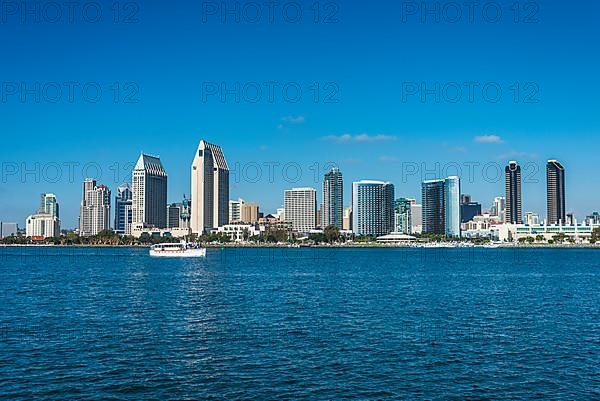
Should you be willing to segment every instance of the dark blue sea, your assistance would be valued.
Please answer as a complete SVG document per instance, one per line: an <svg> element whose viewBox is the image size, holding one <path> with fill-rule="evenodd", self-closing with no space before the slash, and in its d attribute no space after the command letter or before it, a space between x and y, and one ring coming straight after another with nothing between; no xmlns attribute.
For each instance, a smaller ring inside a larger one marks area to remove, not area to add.
<svg viewBox="0 0 600 401"><path fill-rule="evenodd" d="M209 249L205 260L151 259L143 249L0 248L0 399L15 400L366 400L403 399L600 400L600 250L461 249Z"/></svg>

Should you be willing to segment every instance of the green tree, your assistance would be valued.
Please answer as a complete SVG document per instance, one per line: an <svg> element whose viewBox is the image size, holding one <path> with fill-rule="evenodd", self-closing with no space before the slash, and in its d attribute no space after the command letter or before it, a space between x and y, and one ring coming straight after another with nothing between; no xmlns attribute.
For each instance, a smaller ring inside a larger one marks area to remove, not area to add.
<svg viewBox="0 0 600 401"><path fill-rule="evenodd" d="M324 230L324 235L325 239L328 243L332 243L337 242L340 240L340 231L338 227L333 225L328 225Z"/></svg>

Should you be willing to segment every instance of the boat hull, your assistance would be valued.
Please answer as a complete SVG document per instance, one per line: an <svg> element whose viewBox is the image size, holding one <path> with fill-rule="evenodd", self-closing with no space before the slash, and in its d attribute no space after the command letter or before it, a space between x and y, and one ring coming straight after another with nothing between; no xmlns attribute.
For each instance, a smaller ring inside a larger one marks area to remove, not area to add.
<svg viewBox="0 0 600 401"><path fill-rule="evenodd" d="M206 257L206 248L201 248L199 249L187 249L182 251L177 249L177 251L171 250L166 251L164 250L156 250L150 249L150 256L153 257L179 258L191 258Z"/></svg>

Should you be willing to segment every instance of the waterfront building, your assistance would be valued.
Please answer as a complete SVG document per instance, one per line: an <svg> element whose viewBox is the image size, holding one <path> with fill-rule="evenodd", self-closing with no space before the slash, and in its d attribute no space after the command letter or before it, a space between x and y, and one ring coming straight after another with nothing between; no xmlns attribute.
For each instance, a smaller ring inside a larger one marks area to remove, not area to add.
<svg viewBox="0 0 600 401"><path fill-rule="evenodd" d="M595 211L590 215L588 217L587 215L585 220L586 224L590 225L592 224L596 225L600 225L600 212Z"/></svg>
<svg viewBox="0 0 600 401"><path fill-rule="evenodd" d="M348 208L344 208L343 221L343 225L342 229L346 231L352 231L352 208L350 207L346 207Z"/></svg>
<svg viewBox="0 0 600 401"><path fill-rule="evenodd" d="M26 236L36 240L41 240L48 238L56 237L60 236L60 219L55 215L47 213L39 213L34 215L29 216L26 221Z"/></svg>
<svg viewBox="0 0 600 401"><path fill-rule="evenodd" d="M422 199L423 207L422 211L423 227L423 233L430 234L437 234L452 237L460 237L460 226L461 222L460 213L460 179L454 175L445 179L431 180L422 182Z"/></svg>
<svg viewBox="0 0 600 401"><path fill-rule="evenodd" d="M260 213L258 203L244 203L241 207L240 214L241 222L249 224L253 224L258 222L259 217Z"/></svg>
<svg viewBox="0 0 600 401"><path fill-rule="evenodd" d="M167 206L167 228L180 228L181 216L183 205L180 203L172 203Z"/></svg>
<svg viewBox="0 0 600 401"><path fill-rule="evenodd" d="M493 216L496 216L498 220L504 222L506 219L506 198L504 197L495 197L494 200L491 210L490 214Z"/></svg>
<svg viewBox="0 0 600 401"><path fill-rule="evenodd" d="M166 228L167 224L167 174L161 162L160 158L143 154L141 154L133 170L132 183L132 225L145 227Z"/></svg>
<svg viewBox="0 0 600 401"><path fill-rule="evenodd" d="M444 180L427 180L422 183L422 212L423 234L432 234L445 235L445 205L444 184Z"/></svg>
<svg viewBox="0 0 600 401"><path fill-rule="evenodd" d="M548 223L553 224L564 223L566 219L565 183L565 170L563 165L557 160L548 160L546 169L547 177L547 219Z"/></svg>
<svg viewBox="0 0 600 401"><path fill-rule="evenodd" d="M111 192L105 185L97 185L94 179L89 178L84 180L83 187L83 193L80 210L79 227L79 234L82 236L91 236L96 235L103 231L110 229L111 197Z"/></svg>
<svg viewBox="0 0 600 401"><path fill-rule="evenodd" d="M493 240L499 240L500 226L504 224L502 221L498 221L497 216L486 213L481 215L475 216L471 221L461 224L461 237L468 238L483 238Z"/></svg>
<svg viewBox="0 0 600 401"><path fill-rule="evenodd" d="M525 224L528 225L535 225L540 224L540 222L539 215L535 213L531 212L527 212L525 215Z"/></svg>
<svg viewBox="0 0 600 401"><path fill-rule="evenodd" d="M361 180L363 181L353 182L352 201L352 215L353 215L352 228L355 235L362 236L381 236L386 235L394 231L394 185L388 182L367 180Z"/></svg>
<svg viewBox="0 0 600 401"><path fill-rule="evenodd" d="M445 198L445 235L449 237L460 237L461 234L460 229L461 220L460 197L460 179L456 176L452 176L445 179L444 186Z"/></svg>
<svg viewBox="0 0 600 401"><path fill-rule="evenodd" d="M18 228L17 223L7 222L0 222L0 238L4 238L18 235Z"/></svg>
<svg viewBox="0 0 600 401"><path fill-rule="evenodd" d="M260 226L256 224L245 224L228 224L220 227L215 231L218 233L227 235L231 241L238 242L246 242L249 238L261 235L262 232L264 232L265 228L264 226Z"/></svg>
<svg viewBox="0 0 600 401"><path fill-rule="evenodd" d="M228 212L229 224L240 222L241 222L241 206L246 202L241 198L237 200L231 200L228 202L229 214Z"/></svg>
<svg viewBox="0 0 600 401"><path fill-rule="evenodd" d="M47 214L56 217L60 219L60 213L59 203L57 202L57 198L55 194L47 193L43 193L40 197L40 206L38 210L38 214Z"/></svg>
<svg viewBox="0 0 600 401"><path fill-rule="evenodd" d="M397 198L394 203L394 233L412 234L412 213L411 206L417 202L413 199L403 198Z"/></svg>
<svg viewBox="0 0 600 401"><path fill-rule="evenodd" d="M475 216L479 216L482 212L482 208L481 204L477 202L473 202L470 195L461 195L461 203L460 207L461 219L461 223L465 223L472 220Z"/></svg>
<svg viewBox="0 0 600 401"><path fill-rule="evenodd" d="M544 241L555 241L559 235L563 235L577 243L584 243L589 242L593 231L600 226L593 224L576 224L572 225L560 224L538 224L534 225L518 224L505 224L500 227L500 241L516 242L523 238L532 238L536 240L541 237Z"/></svg>
<svg viewBox="0 0 600 401"><path fill-rule="evenodd" d="M512 224L522 224L522 206L521 183L521 168L516 161L510 161L505 170L506 205L505 216L505 222Z"/></svg>
<svg viewBox="0 0 600 401"><path fill-rule="evenodd" d="M284 196L285 221L291 222L293 230L299 233L307 233L316 228L316 216L317 212L316 197L316 190L313 188L294 188L285 191Z"/></svg>
<svg viewBox="0 0 600 401"><path fill-rule="evenodd" d="M115 210L114 231L119 234L124 235L131 235L132 213L132 191L131 187L128 183L124 183L117 188L117 192L115 196Z"/></svg>
<svg viewBox="0 0 600 401"><path fill-rule="evenodd" d="M322 213L322 221L320 226L324 228L333 225L340 229L343 229L344 214L343 201L343 178L342 174L338 168L332 168L329 172L324 175L323 186Z"/></svg>
<svg viewBox="0 0 600 401"><path fill-rule="evenodd" d="M413 201L415 202L411 204L411 234L421 234L423 231L422 215L423 211L422 205L416 203L416 200Z"/></svg>
<svg viewBox="0 0 600 401"><path fill-rule="evenodd" d="M191 168L191 228L193 233L202 234L229 223L229 168L222 150L219 146L201 140L193 160Z"/></svg>

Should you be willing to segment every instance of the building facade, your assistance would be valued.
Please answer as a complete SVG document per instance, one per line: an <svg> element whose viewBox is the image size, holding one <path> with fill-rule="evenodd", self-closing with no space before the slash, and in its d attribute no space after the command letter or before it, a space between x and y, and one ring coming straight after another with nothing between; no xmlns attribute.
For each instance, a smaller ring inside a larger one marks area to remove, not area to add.
<svg viewBox="0 0 600 401"><path fill-rule="evenodd" d="M316 228L316 218L317 212L316 191L314 188L293 188L284 192L284 205L285 221L290 222L293 230L299 233L308 233Z"/></svg>
<svg viewBox="0 0 600 401"><path fill-rule="evenodd" d="M86 179L83 184L83 195L80 209L79 228L79 232L81 236L91 236L96 235L103 231L110 229L111 201L111 192L105 185L97 185L95 180L91 179Z"/></svg>
<svg viewBox="0 0 600 401"><path fill-rule="evenodd" d="M343 229L344 210L343 203L343 178L342 174L338 168L332 168L329 172L324 175L323 186L322 213L321 222L320 226L325 227L333 225L340 229Z"/></svg>
<svg viewBox="0 0 600 401"><path fill-rule="evenodd" d="M495 197L494 200L493 204L491 208L490 214L497 217L497 220L504 222L506 219L506 198L504 197Z"/></svg>
<svg viewBox="0 0 600 401"><path fill-rule="evenodd" d="M343 227L342 229L346 231L352 231L352 217L353 213L351 207L348 207L344 209L343 220Z"/></svg>
<svg viewBox="0 0 600 401"><path fill-rule="evenodd" d="M431 180L422 182L422 211L423 233L443 235L450 237L461 237L460 181L459 177L452 176L445 179Z"/></svg>
<svg viewBox="0 0 600 401"><path fill-rule="evenodd" d="M60 221L57 216L45 213L33 215L28 217L26 221L26 236L35 239L42 240L46 238L51 238L60 236Z"/></svg>
<svg viewBox="0 0 600 401"><path fill-rule="evenodd" d="M422 183L422 222L423 228L422 232L425 234L432 234L445 235L445 205L444 180L429 180Z"/></svg>
<svg viewBox="0 0 600 401"><path fill-rule="evenodd" d="M521 168L516 161L510 161L505 170L506 205L505 214L505 222L511 224L522 224L522 206L521 183Z"/></svg>
<svg viewBox="0 0 600 401"><path fill-rule="evenodd" d="M547 220L549 224L557 224L566 222L566 211L565 188L565 170L563 165L557 160L549 160L546 167L547 179Z"/></svg>
<svg viewBox="0 0 600 401"><path fill-rule="evenodd" d="M132 213L132 191L131 187L128 183L124 183L117 188L117 192L115 196L115 210L114 231L119 234L124 235L131 235Z"/></svg>
<svg viewBox="0 0 600 401"><path fill-rule="evenodd" d="M482 207L480 203L472 201L470 195L461 195L461 203L460 207L461 211L461 223L465 223L471 221L476 216L480 216L482 213Z"/></svg>
<svg viewBox="0 0 600 401"><path fill-rule="evenodd" d="M193 233L202 234L229 223L229 169L222 150L219 146L201 140L193 160L191 170L191 228Z"/></svg>
<svg viewBox="0 0 600 401"><path fill-rule="evenodd" d="M7 222L0 222L0 238L5 238L18 235L18 227L17 223Z"/></svg>
<svg viewBox="0 0 600 401"><path fill-rule="evenodd" d="M166 228L167 224L166 205L167 207L167 174L161 162L160 158L142 154L134 167L132 179L132 224L138 226L161 228Z"/></svg>
<svg viewBox="0 0 600 401"><path fill-rule="evenodd" d="M47 214L56 217L60 219L60 208L57 199L56 195L49 193L43 193L40 197L40 206L38 210L38 214Z"/></svg>
<svg viewBox="0 0 600 401"><path fill-rule="evenodd" d="M394 207L394 232L399 233L408 234L412 234L412 205L417 202L413 199L403 198L399 198L395 200Z"/></svg>
<svg viewBox="0 0 600 401"><path fill-rule="evenodd" d="M352 229L355 235L362 236L381 236L386 235L394 231L394 185L388 182L363 180L357 182L353 182L352 201L352 212L353 216Z"/></svg>

